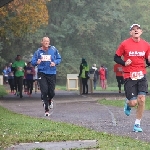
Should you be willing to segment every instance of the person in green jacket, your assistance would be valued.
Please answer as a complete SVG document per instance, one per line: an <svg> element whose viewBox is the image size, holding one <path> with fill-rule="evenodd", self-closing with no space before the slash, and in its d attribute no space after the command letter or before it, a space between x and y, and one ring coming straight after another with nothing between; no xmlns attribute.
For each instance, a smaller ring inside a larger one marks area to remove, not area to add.
<svg viewBox="0 0 150 150"><path fill-rule="evenodd" d="M82 80L83 92L82 94L88 94L88 86L89 72L89 67L85 59L83 57L82 59L82 63L80 65L80 71L79 76L81 79ZM86 87L86 92L85 90Z"/></svg>
<svg viewBox="0 0 150 150"><path fill-rule="evenodd" d="M16 60L12 65L12 67L15 72L14 77L15 75L15 78L16 82L15 80L17 88L16 90L17 92L17 96L20 96L21 99L23 97L22 93L23 85L24 71L24 70L26 66L26 65L25 61L22 60L20 55L17 55Z"/></svg>

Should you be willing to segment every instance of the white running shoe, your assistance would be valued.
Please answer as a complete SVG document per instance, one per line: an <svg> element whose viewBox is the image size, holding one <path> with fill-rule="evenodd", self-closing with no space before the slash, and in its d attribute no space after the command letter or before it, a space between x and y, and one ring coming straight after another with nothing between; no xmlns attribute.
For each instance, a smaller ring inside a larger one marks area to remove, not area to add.
<svg viewBox="0 0 150 150"><path fill-rule="evenodd" d="M49 112L45 112L45 115L43 116L50 116L50 113Z"/></svg>

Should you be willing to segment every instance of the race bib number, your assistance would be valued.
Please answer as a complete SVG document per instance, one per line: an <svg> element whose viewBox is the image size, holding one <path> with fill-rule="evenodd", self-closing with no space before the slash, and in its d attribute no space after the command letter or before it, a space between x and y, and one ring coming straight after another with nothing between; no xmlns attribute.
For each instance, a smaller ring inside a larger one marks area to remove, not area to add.
<svg viewBox="0 0 150 150"><path fill-rule="evenodd" d="M133 80L141 79L145 76L144 75L142 71L138 72L130 72L130 78Z"/></svg>
<svg viewBox="0 0 150 150"><path fill-rule="evenodd" d="M27 70L27 73L30 74L31 72L31 70Z"/></svg>
<svg viewBox="0 0 150 150"><path fill-rule="evenodd" d="M118 67L118 71L121 72L122 72L122 67Z"/></svg>
<svg viewBox="0 0 150 150"><path fill-rule="evenodd" d="M22 67L18 67L18 71L22 71L24 69Z"/></svg>
<svg viewBox="0 0 150 150"><path fill-rule="evenodd" d="M42 61L51 61L51 55L42 55L41 58L42 56Z"/></svg>

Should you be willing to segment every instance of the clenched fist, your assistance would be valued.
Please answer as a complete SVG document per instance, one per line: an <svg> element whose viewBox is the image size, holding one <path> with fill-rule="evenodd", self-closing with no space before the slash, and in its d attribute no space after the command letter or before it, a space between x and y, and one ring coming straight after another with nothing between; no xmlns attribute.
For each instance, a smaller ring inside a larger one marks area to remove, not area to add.
<svg viewBox="0 0 150 150"><path fill-rule="evenodd" d="M37 64L39 65L40 64L42 60L40 59L38 59Z"/></svg>
<svg viewBox="0 0 150 150"><path fill-rule="evenodd" d="M132 62L129 58L125 63L125 66L129 66Z"/></svg>

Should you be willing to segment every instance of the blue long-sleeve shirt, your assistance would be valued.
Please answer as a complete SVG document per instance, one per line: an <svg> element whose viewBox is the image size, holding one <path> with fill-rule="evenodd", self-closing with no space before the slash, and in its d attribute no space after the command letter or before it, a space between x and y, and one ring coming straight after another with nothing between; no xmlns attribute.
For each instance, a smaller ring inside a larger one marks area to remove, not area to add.
<svg viewBox="0 0 150 150"><path fill-rule="evenodd" d="M36 51L35 52L32 58L31 63L33 66L37 66L38 68L38 72L42 72L46 74L56 74L56 66L50 66L51 62L53 62L57 65L60 64L61 60L61 56L58 51L54 46L51 46L47 49L49 50L43 50L40 48ZM42 61L42 57L45 55L49 56L50 60L44 61L43 61L39 64L37 64L38 59L41 59Z"/></svg>

